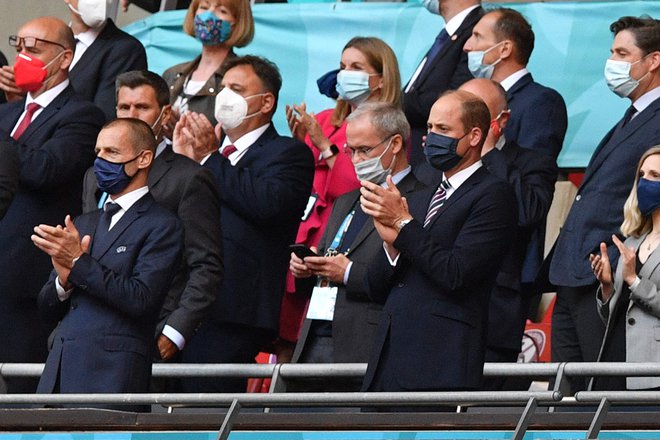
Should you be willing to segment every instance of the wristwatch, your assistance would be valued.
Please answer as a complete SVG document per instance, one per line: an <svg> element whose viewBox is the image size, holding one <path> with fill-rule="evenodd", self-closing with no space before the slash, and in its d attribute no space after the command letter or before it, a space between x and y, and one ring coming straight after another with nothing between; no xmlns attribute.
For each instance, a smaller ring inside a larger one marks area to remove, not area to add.
<svg viewBox="0 0 660 440"><path fill-rule="evenodd" d="M400 231L401 231L403 227L409 223L414 219L412 218L406 218L408 219L403 219L397 222L396 226L399 232Z"/></svg>
<svg viewBox="0 0 660 440"><path fill-rule="evenodd" d="M326 160L338 154L339 153L339 149L338 148L335 144L331 144L329 148L325 150L321 151L321 157Z"/></svg>

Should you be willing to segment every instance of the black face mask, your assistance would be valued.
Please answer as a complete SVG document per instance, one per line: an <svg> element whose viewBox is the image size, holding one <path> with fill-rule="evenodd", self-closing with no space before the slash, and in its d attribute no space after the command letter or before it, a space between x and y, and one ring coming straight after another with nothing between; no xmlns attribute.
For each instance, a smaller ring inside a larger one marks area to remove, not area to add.
<svg viewBox="0 0 660 440"><path fill-rule="evenodd" d="M467 133L460 138L454 138L440 134L429 132L426 138L426 142L424 148L424 152L427 162L433 167L442 171L447 171L455 167L461 161L462 157L456 153L457 147L460 140L467 135Z"/></svg>
<svg viewBox="0 0 660 440"><path fill-rule="evenodd" d="M317 79L317 85L320 93L332 99L336 100L339 96L336 90L337 80L337 75L340 69L335 69L325 74Z"/></svg>

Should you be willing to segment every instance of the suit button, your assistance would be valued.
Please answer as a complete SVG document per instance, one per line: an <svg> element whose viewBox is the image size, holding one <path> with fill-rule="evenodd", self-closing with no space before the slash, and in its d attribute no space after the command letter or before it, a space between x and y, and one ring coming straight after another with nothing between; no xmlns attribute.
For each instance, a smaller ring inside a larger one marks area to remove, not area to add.
<svg viewBox="0 0 660 440"><path fill-rule="evenodd" d="M208 89L209 93L214 93L215 89L212 87Z"/></svg>
<svg viewBox="0 0 660 440"><path fill-rule="evenodd" d="M398 287L400 288L404 287L405 284L401 282L399 284L398 282Z"/></svg>
<svg viewBox="0 0 660 440"><path fill-rule="evenodd" d="M636 320L632 317L628 319L628 324L630 325L634 325L636 324Z"/></svg>
<svg viewBox="0 0 660 440"><path fill-rule="evenodd" d="M73 310L78 306L76 304L72 304L71 306L71 310Z"/></svg>
<svg viewBox="0 0 660 440"><path fill-rule="evenodd" d="M579 194L578 194L575 199L577 201L579 201L581 199L581 195Z"/></svg>

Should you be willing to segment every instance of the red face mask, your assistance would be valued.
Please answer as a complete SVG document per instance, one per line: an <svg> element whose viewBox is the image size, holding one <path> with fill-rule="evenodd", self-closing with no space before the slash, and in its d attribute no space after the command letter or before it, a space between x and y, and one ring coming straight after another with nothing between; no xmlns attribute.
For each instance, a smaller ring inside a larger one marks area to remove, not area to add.
<svg viewBox="0 0 660 440"><path fill-rule="evenodd" d="M17 54L16 60L14 66L14 70L15 82L18 87L28 92L34 92L38 90L42 87L47 76L47 67L57 59L65 51L62 51L47 64L45 64L37 58L34 58L22 53Z"/></svg>
<svg viewBox="0 0 660 440"><path fill-rule="evenodd" d="M494 119L490 121L490 131L498 140L501 134L501 129L499 125L498 119Z"/></svg>

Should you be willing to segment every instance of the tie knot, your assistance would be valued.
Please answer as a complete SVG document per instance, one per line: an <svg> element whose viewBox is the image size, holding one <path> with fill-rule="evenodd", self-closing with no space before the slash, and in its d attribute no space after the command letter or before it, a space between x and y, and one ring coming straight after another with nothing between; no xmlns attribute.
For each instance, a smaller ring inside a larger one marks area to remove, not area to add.
<svg viewBox="0 0 660 440"><path fill-rule="evenodd" d="M29 104L28 104L26 109L26 113L30 115L33 115L37 110L41 108L41 107L38 103L34 102Z"/></svg>
<svg viewBox="0 0 660 440"><path fill-rule="evenodd" d="M450 182L446 179L445 179L441 182L440 186L446 190L451 188L451 186Z"/></svg>
<svg viewBox="0 0 660 440"><path fill-rule="evenodd" d="M115 215L121 208L122 207L118 204L113 202L107 202L104 206L104 212L111 217Z"/></svg>
<svg viewBox="0 0 660 440"><path fill-rule="evenodd" d="M233 145L229 144L231 145L228 145L223 149L222 154L225 158L227 158L233 153L237 151L237 148Z"/></svg>

